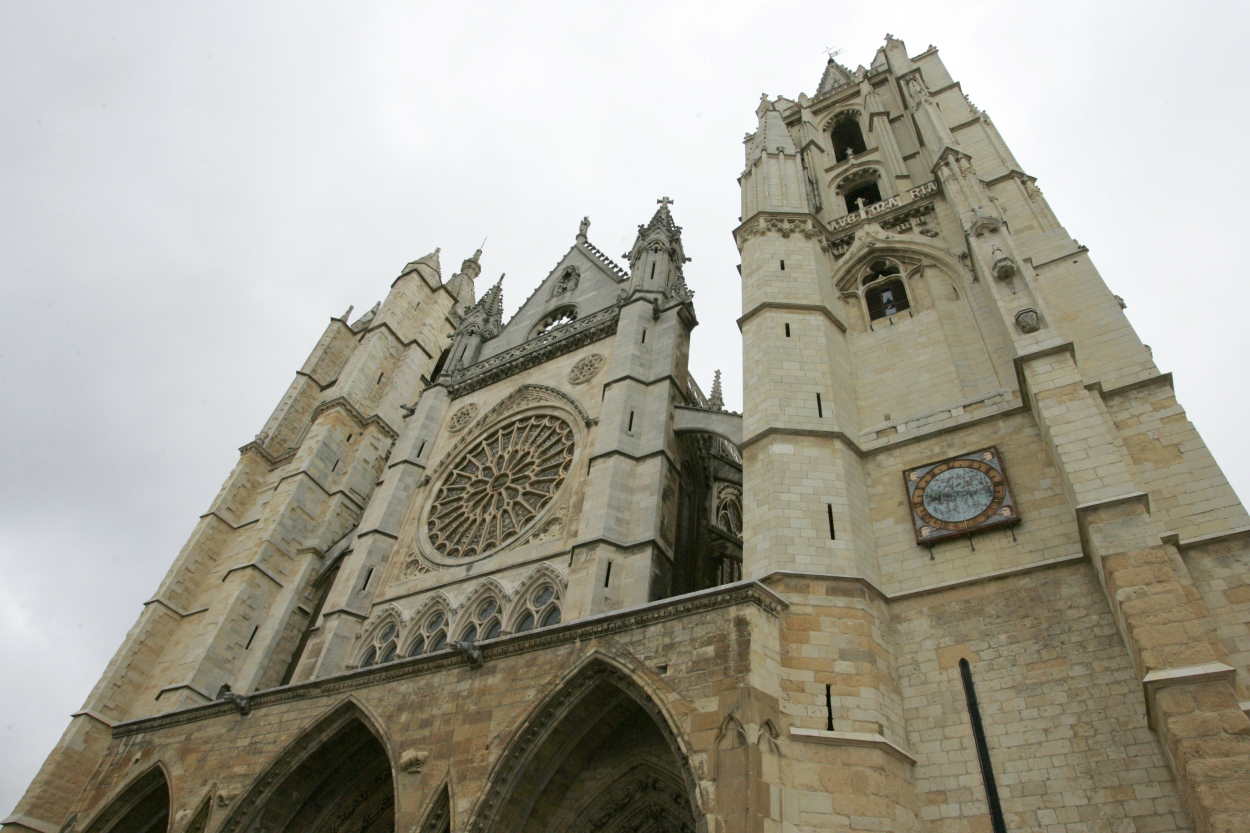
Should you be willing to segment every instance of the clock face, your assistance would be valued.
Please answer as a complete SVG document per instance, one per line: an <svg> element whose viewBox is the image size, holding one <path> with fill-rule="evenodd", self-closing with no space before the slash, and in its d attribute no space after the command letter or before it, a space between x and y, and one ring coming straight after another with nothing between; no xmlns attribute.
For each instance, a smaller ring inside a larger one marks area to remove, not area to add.
<svg viewBox="0 0 1250 833"><path fill-rule="evenodd" d="M909 470L904 475L918 543L928 543L957 534L966 534L974 530L1019 521L996 449L991 448Z"/></svg>
<svg viewBox="0 0 1250 833"><path fill-rule="evenodd" d="M980 514L991 505L995 497L995 486L991 477L979 469L970 467L954 467L941 472L929 482L923 493L923 504L926 511L937 520L950 523L966 521Z"/></svg>

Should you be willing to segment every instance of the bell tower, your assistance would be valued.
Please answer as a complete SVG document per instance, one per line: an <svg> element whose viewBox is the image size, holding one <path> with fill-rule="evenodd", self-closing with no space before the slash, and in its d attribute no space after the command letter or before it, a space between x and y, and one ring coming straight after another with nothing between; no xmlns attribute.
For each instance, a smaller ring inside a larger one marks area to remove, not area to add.
<svg viewBox="0 0 1250 833"><path fill-rule="evenodd" d="M915 663L939 648L937 671L959 667L972 705L974 676L995 673L974 647L1003 627L969 610L950 634L930 618L918 627L916 597L941 610L943 588L976 584L985 611L1014 591L1019 605L1040 582L1048 597L1096 592L1082 603L1113 621L1143 693L1145 716L1175 773L1177 788L1201 830L1226 829L1234 804L1210 783L1203 725L1222 723L1218 754L1250 772L1250 721L1243 712L1250 694L1244 636L1245 614L1233 613L1209 576L1250 569L1246 512L1174 398L1170 375L1159 371L1084 248L1066 232L987 114L973 105L932 48L910 57L902 41L889 36L868 66L851 70L830 59L813 96L761 98L741 177L742 217L734 236L742 256L744 575L777 582L779 573L813 580L789 598L793 610L820 616L823 595L839 596L843 614L822 621L819 651L783 651L781 669L794 710L826 708L828 729L918 740ZM896 813L907 814L908 790L926 788L920 775L895 783ZM1094 581L1044 571L1053 565L1088 562ZM985 747L985 791L993 793L993 770ZM1044 639L1028 649L1064 653Z"/></svg>

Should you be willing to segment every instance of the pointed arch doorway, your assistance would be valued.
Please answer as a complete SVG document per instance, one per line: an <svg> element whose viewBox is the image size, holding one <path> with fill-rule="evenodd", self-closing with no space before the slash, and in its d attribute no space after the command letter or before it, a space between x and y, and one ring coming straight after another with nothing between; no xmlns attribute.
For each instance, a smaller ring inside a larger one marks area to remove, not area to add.
<svg viewBox="0 0 1250 833"><path fill-rule="evenodd" d="M394 784L389 755L358 707L350 702L319 721L277 759L266 773L260 777L220 829L224 833L340 833L349 829L353 833L394 833Z"/></svg>
<svg viewBox="0 0 1250 833"><path fill-rule="evenodd" d="M170 792L165 774L160 766L154 766L124 789L85 829L84 833L165 833L168 826L170 807Z"/></svg>
<svg viewBox="0 0 1250 833"><path fill-rule="evenodd" d="M514 736L512 745L494 769L468 833L702 833L706 829L697 806L693 776L681 747L665 714L635 681L615 665L598 658L591 661L540 705Z"/></svg>

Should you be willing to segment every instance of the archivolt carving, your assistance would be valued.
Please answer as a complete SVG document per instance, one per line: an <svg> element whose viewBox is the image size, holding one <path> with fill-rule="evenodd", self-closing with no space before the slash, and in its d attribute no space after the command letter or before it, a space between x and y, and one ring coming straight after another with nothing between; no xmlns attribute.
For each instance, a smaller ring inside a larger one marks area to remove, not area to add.
<svg viewBox="0 0 1250 833"><path fill-rule="evenodd" d="M579 814L577 821L566 829L565 833L650 833L655 830L670 833L694 833L694 822L678 776L649 763L637 765L618 779Z"/></svg>
<svg viewBox="0 0 1250 833"><path fill-rule="evenodd" d="M475 558L490 553L518 537L544 510L560 488L571 465L574 447L574 429L564 420L552 414L533 414L512 420L472 442L446 474L435 493L428 516L427 527L430 542L441 555L457 559Z"/></svg>

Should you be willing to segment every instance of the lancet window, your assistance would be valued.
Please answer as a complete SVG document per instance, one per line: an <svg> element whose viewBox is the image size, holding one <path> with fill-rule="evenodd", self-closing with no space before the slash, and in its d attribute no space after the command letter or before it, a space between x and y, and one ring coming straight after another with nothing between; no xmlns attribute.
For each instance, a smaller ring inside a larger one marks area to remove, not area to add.
<svg viewBox="0 0 1250 833"><path fill-rule="evenodd" d="M502 630L501 609L498 600L493 596L489 596L474 603L466 622L462 624L458 639L464 642L473 642L495 638L501 635Z"/></svg>
<svg viewBox="0 0 1250 833"><path fill-rule="evenodd" d="M902 278L901 269L894 261L882 258L871 262L861 280L870 320L885 318L909 309L910 304Z"/></svg>
<svg viewBox="0 0 1250 833"><path fill-rule="evenodd" d="M518 614L513 628L514 632L522 632L558 624L561 620L560 598L555 583L544 582L527 593L523 600L523 604Z"/></svg>
<svg viewBox="0 0 1250 833"><path fill-rule="evenodd" d="M716 525L732 535L740 537L742 528L742 511L741 492L736 486L722 486L718 493L715 511Z"/></svg>
<svg viewBox="0 0 1250 833"><path fill-rule="evenodd" d="M377 664L390 662L398 658L398 647L399 625L391 619L375 629L359 663L359 667L365 667Z"/></svg>
<svg viewBox="0 0 1250 833"><path fill-rule="evenodd" d="M423 654L436 652L446 647L447 643L447 618L445 612L439 609L425 616L421 623L406 652L408 656L418 656Z"/></svg>

